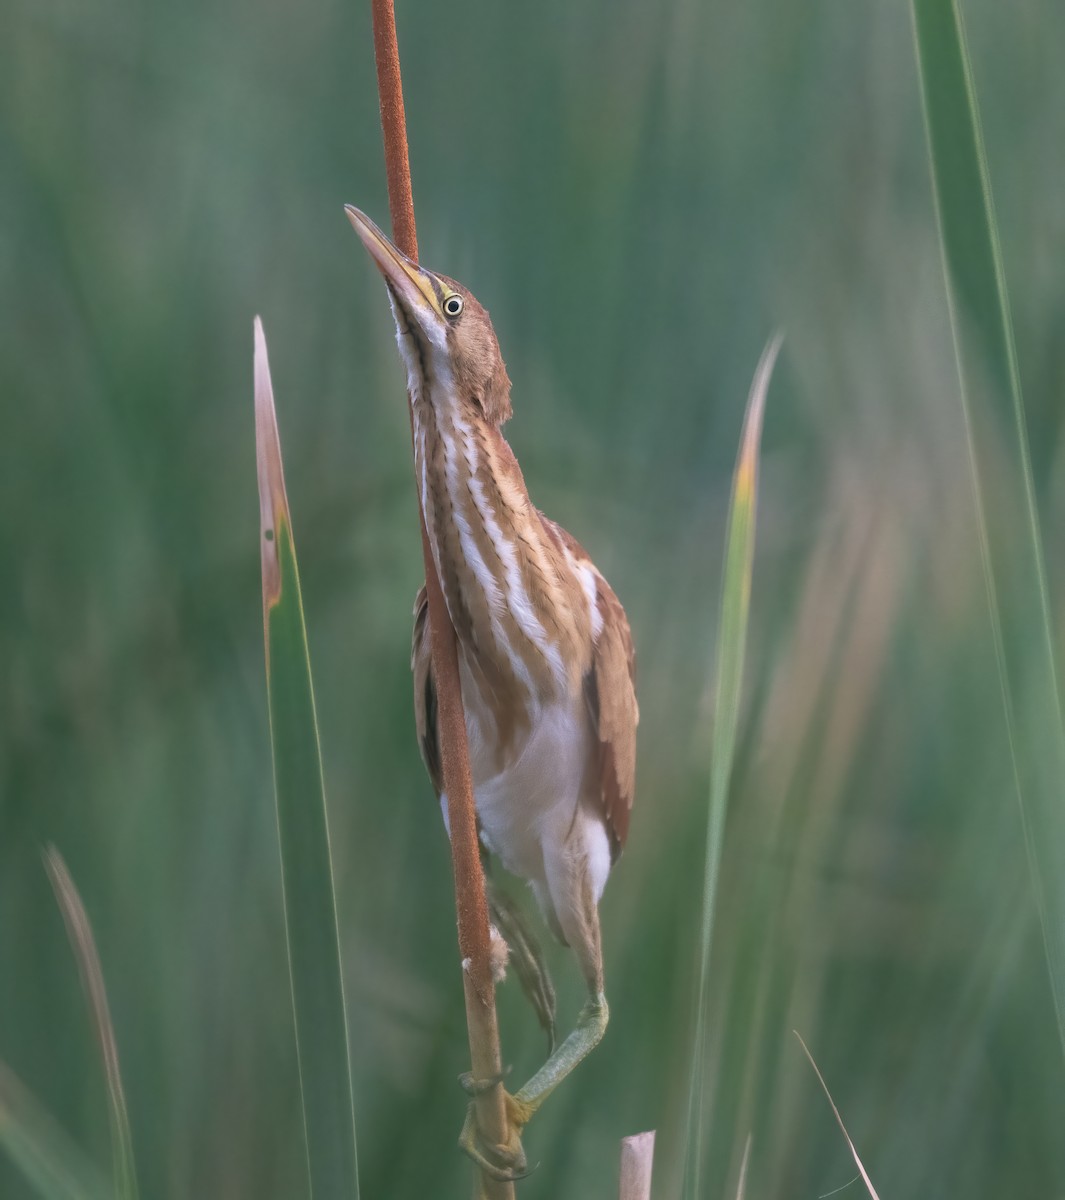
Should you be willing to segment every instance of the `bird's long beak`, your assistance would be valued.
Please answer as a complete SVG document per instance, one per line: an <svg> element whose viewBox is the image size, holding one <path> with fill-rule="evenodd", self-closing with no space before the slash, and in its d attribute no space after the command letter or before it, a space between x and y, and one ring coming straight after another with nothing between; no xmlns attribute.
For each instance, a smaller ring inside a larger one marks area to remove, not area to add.
<svg viewBox="0 0 1065 1200"><path fill-rule="evenodd" d="M411 315L424 321L430 312L438 321L443 319L439 300L429 274L402 253L365 214L353 206L345 204L345 211L355 230L388 283Z"/></svg>

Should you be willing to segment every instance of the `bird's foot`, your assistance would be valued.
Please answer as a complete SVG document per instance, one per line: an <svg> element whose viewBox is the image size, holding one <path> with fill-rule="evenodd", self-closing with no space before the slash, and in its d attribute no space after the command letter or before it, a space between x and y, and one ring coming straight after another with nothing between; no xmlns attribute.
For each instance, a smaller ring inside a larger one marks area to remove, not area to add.
<svg viewBox="0 0 1065 1200"><path fill-rule="evenodd" d="M482 1134L477 1117L477 1101L471 1101L459 1139L459 1147L480 1169L493 1179L502 1182L514 1182L528 1176L534 1168L528 1166L521 1140L521 1131L533 1113L531 1107L504 1090L503 1094L506 1110L508 1140L504 1143L489 1143ZM467 1073L460 1077L460 1085L471 1095L479 1095L500 1083L502 1075L489 1080L475 1080Z"/></svg>
<svg viewBox="0 0 1065 1200"><path fill-rule="evenodd" d="M458 1080L460 1086L469 1096L474 1097L482 1095L503 1082L512 1069L508 1066L498 1073L485 1079L476 1079L472 1072L464 1072L459 1075Z"/></svg>

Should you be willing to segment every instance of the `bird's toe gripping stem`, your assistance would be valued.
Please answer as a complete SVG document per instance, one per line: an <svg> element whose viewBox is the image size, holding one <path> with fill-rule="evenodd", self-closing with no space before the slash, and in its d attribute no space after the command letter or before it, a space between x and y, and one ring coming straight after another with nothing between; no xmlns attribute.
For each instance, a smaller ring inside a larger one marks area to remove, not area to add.
<svg viewBox="0 0 1065 1200"><path fill-rule="evenodd" d="M508 1141L504 1143L489 1143L483 1138L477 1118L477 1100L472 1100L468 1107L466 1117L459 1138L459 1147L478 1167L493 1179L502 1182L515 1182L529 1175L536 1168L528 1165L521 1141L521 1131L531 1116L533 1111L523 1102L504 1090L504 1098L507 1114ZM501 1082L502 1075L488 1080L476 1080L468 1072L459 1078L464 1090L475 1097L484 1093Z"/></svg>
<svg viewBox="0 0 1065 1200"><path fill-rule="evenodd" d="M475 1098L486 1093L496 1086L502 1084L512 1068L507 1067L498 1073L483 1079L478 1079L469 1071L461 1073L458 1077L459 1084L463 1091L468 1095Z"/></svg>

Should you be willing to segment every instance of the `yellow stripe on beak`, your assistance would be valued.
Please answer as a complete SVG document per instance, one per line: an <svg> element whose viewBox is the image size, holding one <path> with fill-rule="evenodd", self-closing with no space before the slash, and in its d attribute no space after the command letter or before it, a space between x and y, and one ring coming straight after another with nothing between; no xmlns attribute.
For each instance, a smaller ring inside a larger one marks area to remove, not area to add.
<svg viewBox="0 0 1065 1200"><path fill-rule="evenodd" d="M387 238L374 222L354 206L345 205L345 211L354 228L384 277L414 317L425 316L429 311L438 319L443 319L440 304L428 273L400 252L391 240Z"/></svg>

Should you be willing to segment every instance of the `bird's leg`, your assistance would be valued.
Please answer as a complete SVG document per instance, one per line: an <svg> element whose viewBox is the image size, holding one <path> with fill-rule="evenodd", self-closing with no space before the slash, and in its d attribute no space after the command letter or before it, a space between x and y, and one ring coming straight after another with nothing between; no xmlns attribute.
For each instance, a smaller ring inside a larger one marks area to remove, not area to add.
<svg viewBox="0 0 1065 1200"><path fill-rule="evenodd" d="M487 1145L481 1137L476 1115L476 1103L471 1101L459 1140L459 1146L478 1166L497 1181L517 1181L530 1173L521 1140L521 1132L546 1098L601 1040L607 1027L609 1011L605 995L601 990L584 1005L574 1029L528 1082L514 1095L504 1091L509 1139L505 1145ZM501 1077L477 1082L467 1074L460 1077L460 1083L469 1094L476 1095L501 1082Z"/></svg>
<svg viewBox="0 0 1065 1200"><path fill-rule="evenodd" d="M552 906L563 937L575 952L588 988L589 999L582 1009L575 1028L533 1076L514 1096L514 1118L523 1127L546 1098L601 1040L606 1030L609 1012L604 989L600 929L596 894L592 880L587 853L567 850L559 854L545 855L545 865Z"/></svg>
<svg viewBox="0 0 1065 1200"><path fill-rule="evenodd" d="M605 994L601 989L582 1008L575 1028L535 1074L513 1097L513 1117L522 1128L538 1109L546 1098L601 1041L608 1023L609 1011Z"/></svg>
<svg viewBox="0 0 1065 1200"><path fill-rule="evenodd" d="M581 1011L575 1028L549 1056L546 1062L519 1091L512 1095L504 1091L508 1121L509 1141L506 1146L487 1146L479 1136L474 1105L470 1106L460 1140L460 1147L495 1179L516 1180L529 1172L520 1139L522 1130L547 1097L601 1041L607 1027L609 1012L604 990L599 923L596 903L586 871L579 864L570 879L573 885L569 893L577 901L558 913L562 933L577 955L591 996ZM499 1080L484 1081L491 1087Z"/></svg>
<svg viewBox="0 0 1065 1200"><path fill-rule="evenodd" d="M549 972L538 941L528 928L523 915L509 895L496 882L486 866L485 877L487 898L492 920L508 945L513 965L523 990L548 1038L548 1055L552 1054L555 1048L555 1028L556 998Z"/></svg>
<svg viewBox="0 0 1065 1200"><path fill-rule="evenodd" d="M509 896L496 882L492 874L487 854L482 853L486 893L492 920L509 946L512 961L522 987L549 1039L548 1054L555 1050L555 994L539 943L529 930L522 914ZM459 1147L489 1176L499 1181L515 1181L530 1173L520 1138L520 1131L527 1118L515 1099L504 1089L509 1139L506 1144L488 1144L482 1136L478 1125L475 1099L470 1103L459 1139ZM474 1098L502 1083L505 1073L490 1079L477 1079L468 1071L459 1077L460 1086Z"/></svg>
<svg viewBox="0 0 1065 1200"><path fill-rule="evenodd" d="M523 1127L546 1098L601 1040L606 1030L609 1012L604 988L600 930L596 893L589 868L589 855L585 852L565 852L544 857L551 903L562 935L575 952L588 988L589 999L582 1009L575 1028L533 1076L513 1097L517 1119Z"/></svg>

